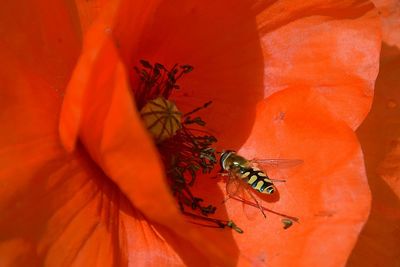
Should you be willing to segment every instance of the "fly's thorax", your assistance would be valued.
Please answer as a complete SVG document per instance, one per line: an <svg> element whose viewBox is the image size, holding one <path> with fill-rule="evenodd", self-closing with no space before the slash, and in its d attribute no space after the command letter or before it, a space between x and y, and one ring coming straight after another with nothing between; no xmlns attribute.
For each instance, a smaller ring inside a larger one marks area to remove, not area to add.
<svg viewBox="0 0 400 267"><path fill-rule="evenodd" d="M276 189L272 182L266 174L266 173L256 168L247 167L244 167L240 168L240 174L241 178L247 182L252 188L262 193L266 194L270 194L274 193Z"/></svg>
<svg viewBox="0 0 400 267"><path fill-rule="evenodd" d="M220 161L221 167L222 169L227 170L235 169L248 166L248 159L247 161L244 157L237 155L234 151L230 150L227 150L229 151L224 151L221 155Z"/></svg>

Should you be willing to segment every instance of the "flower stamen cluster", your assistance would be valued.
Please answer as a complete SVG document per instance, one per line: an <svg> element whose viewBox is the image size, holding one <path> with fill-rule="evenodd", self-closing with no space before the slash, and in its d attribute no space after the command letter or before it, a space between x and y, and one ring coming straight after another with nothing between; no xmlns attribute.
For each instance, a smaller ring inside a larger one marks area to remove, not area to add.
<svg viewBox="0 0 400 267"><path fill-rule="evenodd" d="M180 88L177 82L181 77L193 70L192 65L175 65L169 70L160 63L153 64L141 59L142 68L135 67L135 71L139 75L140 81L138 88L134 92L138 107L141 111L143 120L155 140L163 162L170 187L177 200L182 213L190 218L203 221L204 223L193 222L204 226L222 228L229 227L240 233L244 232L230 220L222 220L206 217L215 213L216 207L210 204L203 204L203 199L193 195L191 189L199 173L208 174L213 170L217 162L214 145L218 140L202 128L207 124L198 116L193 115L199 111L208 107L212 102L210 101L182 115L170 99L172 91ZM200 215L186 211L187 209L200 213Z"/></svg>

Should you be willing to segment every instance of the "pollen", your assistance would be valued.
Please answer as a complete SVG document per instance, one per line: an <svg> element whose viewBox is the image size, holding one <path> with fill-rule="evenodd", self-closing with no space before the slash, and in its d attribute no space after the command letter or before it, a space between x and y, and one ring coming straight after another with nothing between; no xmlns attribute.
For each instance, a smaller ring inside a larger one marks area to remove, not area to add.
<svg viewBox="0 0 400 267"><path fill-rule="evenodd" d="M150 101L141 109L140 113L143 121L146 127L152 136L153 136L156 143L160 143L169 138L173 137L178 130L182 128L181 121L181 114L174 103L171 101L167 100L162 97L159 97Z"/></svg>

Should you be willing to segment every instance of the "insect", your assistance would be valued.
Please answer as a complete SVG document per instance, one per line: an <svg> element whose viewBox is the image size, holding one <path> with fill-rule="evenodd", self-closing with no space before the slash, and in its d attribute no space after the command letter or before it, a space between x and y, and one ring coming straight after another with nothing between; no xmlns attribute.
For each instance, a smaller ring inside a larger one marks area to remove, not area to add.
<svg viewBox="0 0 400 267"><path fill-rule="evenodd" d="M261 193L271 195L277 190L273 182L276 181L284 181L282 180L273 180L262 170L259 169L254 165L259 164L268 165L276 167L290 167L298 165L302 163L302 160L277 159L257 159L249 160L239 155L234 150L228 150L221 153L220 161L221 169L226 172L224 175L228 176L226 187L226 190L229 197L234 197L241 191L247 191L262 213L266 217L261 206L252 193L247 189L252 189Z"/></svg>

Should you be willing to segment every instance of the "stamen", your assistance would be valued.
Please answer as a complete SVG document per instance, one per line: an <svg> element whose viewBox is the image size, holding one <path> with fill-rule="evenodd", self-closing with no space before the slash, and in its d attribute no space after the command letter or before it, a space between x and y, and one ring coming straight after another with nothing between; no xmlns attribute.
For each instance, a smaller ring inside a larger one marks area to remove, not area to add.
<svg viewBox="0 0 400 267"><path fill-rule="evenodd" d="M169 70L163 65L159 63L155 63L154 66L149 62L145 60L140 60L140 64L141 64L143 68L134 67L134 69L139 76L140 80L139 86L134 90L134 94L137 106L140 111L146 103L151 100L161 97L168 100L173 90L174 89L180 89L179 85L176 84L179 79L184 75L192 71L193 67L189 65L181 65L179 66L176 64Z"/></svg>
<svg viewBox="0 0 400 267"><path fill-rule="evenodd" d="M182 116L174 103L168 99L173 91L180 88L177 82L184 75L192 71L193 67L189 65L175 65L169 70L160 63L152 64L145 60L140 60L141 68L134 68L140 79L140 84L134 91L135 99L145 125L154 138L166 171L168 182L173 194L176 198L183 214L190 217L207 223L212 222L214 227L222 228L229 227L241 234L243 231L231 221L217 219L206 217L216 212L216 206L203 204L203 199L193 195L191 189L199 172L206 174L211 172L217 162L213 145L218 141L215 137L202 128L207 124L199 116L193 117L190 116L208 107L213 101L209 101ZM186 211L183 207L187 207L201 214L194 214ZM188 125L197 125L197 128L189 128Z"/></svg>

